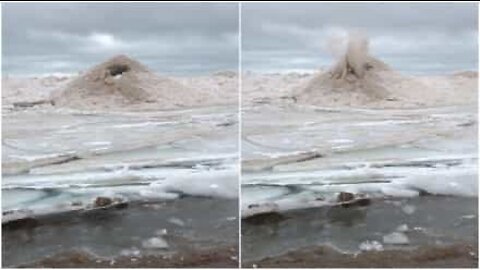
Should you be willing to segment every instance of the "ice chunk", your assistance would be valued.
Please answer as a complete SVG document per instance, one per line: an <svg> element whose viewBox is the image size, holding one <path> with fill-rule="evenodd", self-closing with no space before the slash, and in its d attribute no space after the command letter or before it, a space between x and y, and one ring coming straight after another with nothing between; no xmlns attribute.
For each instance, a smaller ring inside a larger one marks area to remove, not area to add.
<svg viewBox="0 0 480 270"><path fill-rule="evenodd" d="M403 225L399 225L396 229L397 232L406 232L410 229L409 228L407 224L401 224Z"/></svg>
<svg viewBox="0 0 480 270"><path fill-rule="evenodd" d="M155 235L161 235L159 236L167 235L168 233L167 229L163 228L165 229L160 229L155 231Z"/></svg>
<svg viewBox="0 0 480 270"><path fill-rule="evenodd" d="M410 205L406 205L402 207L402 211L405 213L409 215L413 214L416 210L416 208L414 206Z"/></svg>
<svg viewBox="0 0 480 270"><path fill-rule="evenodd" d="M394 232L383 236L383 241L385 244L400 245L405 245L409 244L409 240L407 236L404 233L400 232Z"/></svg>
<svg viewBox="0 0 480 270"><path fill-rule="evenodd" d="M134 247L131 248L122 250L120 253L121 256L126 256L130 257L135 256L139 256L140 254L140 250L138 248Z"/></svg>
<svg viewBox="0 0 480 270"><path fill-rule="evenodd" d="M90 141L88 142L84 142L83 145L90 146L108 146L112 144L110 141Z"/></svg>
<svg viewBox="0 0 480 270"><path fill-rule="evenodd" d="M171 223L182 227L186 225L185 224L181 219L175 218L171 218L167 221Z"/></svg>
<svg viewBox="0 0 480 270"><path fill-rule="evenodd" d="M415 190L411 190L392 185L392 187L386 186L380 187L381 192L385 195L395 197L415 197L419 195L419 192Z"/></svg>
<svg viewBox="0 0 480 270"><path fill-rule="evenodd" d="M362 242L359 247L361 251L382 251L383 249L383 245L379 242L374 240L372 241L367 240L367 241Z"/></svg>
<svg viewBox="0 0 480 270"><path fill-rule="evenodd" d="M476 217L473 213L472 215L465 215L461 216L461 219L474 219Z"/></svg>
<svg viewBox="0 0 480 270"><path fill-rule="evenodd" d="M169 247L168 243L162 238L158 237L153 237L151 238L146 240L142 242L142 246L145 248L150 249L165 249Z"/></svg>
<svg viewBox="0 0 480 270"><path fill-rule="evenodd" d="M196 172L188 175L172 176L161 182L153 184L151 187L159 191L168 192L178 192L196 196L208 196L234 199L238 197L238 173L237 169L229 169L227 170L219 170Z"/></svg>

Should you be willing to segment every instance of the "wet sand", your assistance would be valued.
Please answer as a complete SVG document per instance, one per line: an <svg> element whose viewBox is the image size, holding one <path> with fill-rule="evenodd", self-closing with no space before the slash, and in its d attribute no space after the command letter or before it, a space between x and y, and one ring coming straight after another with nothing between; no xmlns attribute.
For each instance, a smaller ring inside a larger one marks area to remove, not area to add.
<svg viewBox="0 0 480 270"><path fill-rule="evenodd" d="M413 250L403 251L396 250L363 252L357 255L343 254L327 247L312 247L290 252L280 256L271 257L256 261L243 262L241 267L248 268L478 268L478 243L471 244L462 243L442 247L438 246L425 246Z"/></svg>
<svg viewBox="0 0 480 270"><path fill-rule="evenodd" d="M58 254L32 263L19 265L22 268L238 268L238 250L236 246L221 248L198 252L193 252L181 255L167 256L154 255L137 257L128 256L124 256L113 259L109 259L99 258L85 252L75 252Z"/></svg>

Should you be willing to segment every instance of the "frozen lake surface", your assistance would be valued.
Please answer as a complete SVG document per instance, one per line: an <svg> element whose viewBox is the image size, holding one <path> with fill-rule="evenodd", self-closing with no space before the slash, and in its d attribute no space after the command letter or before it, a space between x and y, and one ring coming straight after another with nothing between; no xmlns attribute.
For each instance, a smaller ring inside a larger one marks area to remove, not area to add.
<svg viewBox="0 0 480 270"><path fill-rule="evenodd" d="M184 252L195 247L209 248L221 246L236 247L238 240L238 131L238 116L230 106L215 107L155 112L85 112L47 107L36 107L26 110L4 107L3 116L2 186L3 224L3 260L6 265L16 265L75 248L86 250L100 256L119 256L129 251L145 253L153 248L154 253L159 250L165 253ZM36 220L34 229L23 229L22 221ZM218 227L215 231L207 232L213 227Z"/></svg>
<svg viewBox="0 0 480 270"><path fill-rule="evenodd" d="M16 218L17 215L34 215L85 208L99 195L126 201L156 199L174 199L181 195L213 196L236 199L238 190L237 185L238 174L237 169L237 115L226 108L212 108L180 111L145 113L85 113L63 110L50 110L4 111L3 122L3 180L2 184L4 221Z"/></svg>

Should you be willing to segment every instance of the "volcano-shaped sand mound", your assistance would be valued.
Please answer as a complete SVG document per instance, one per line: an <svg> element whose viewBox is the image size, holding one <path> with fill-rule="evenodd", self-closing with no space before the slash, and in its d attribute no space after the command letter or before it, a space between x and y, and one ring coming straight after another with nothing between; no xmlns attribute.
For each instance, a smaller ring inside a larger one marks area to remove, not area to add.
<svg viewBox="0 0 480 270"><path fill-rule="evenodd" d="M446 76L412 76L404 75L394 71L386 64L370 55L368 49L368 40L364 37L354 33L348 37L346 49L339 56L336 65L326 72L320 72L304 85L296 89L294 96L297 102L323 106L400 107L433 106L447 104L459 104L470 103L476 100L478 80L477 72L464 72ZM339 46L342 44L333 44Z"/></svg>
<svg viewBox="0 0 480 270"><path fill-rule="evenodd" d="M112 58L92 68L69 83L64 87L54 92L51 97L52 103L56 106L84 109L105 109L109 108L120 109L140 109L144 108L155 109L170 109L180 107L188 107L202 104L206 100L208 100L208 93L198 91L194 91L171 79L157 75L140 63L123 55L119 55Z"/></svg>
<svg viewBox="0 0 480 270"><path fill-rule="evenodd" d="M337 61L336 65L327 72L316 75L308 84L298 92L296 98L301 102L319 104L346 103L344 104L359 103L365 103L388 98L389 94L383 80L384 75L388 73L392 73L391 69L383 62L369 55L368 50L368 39L358 36L350 36L348 41L346 50Z"/></svg>

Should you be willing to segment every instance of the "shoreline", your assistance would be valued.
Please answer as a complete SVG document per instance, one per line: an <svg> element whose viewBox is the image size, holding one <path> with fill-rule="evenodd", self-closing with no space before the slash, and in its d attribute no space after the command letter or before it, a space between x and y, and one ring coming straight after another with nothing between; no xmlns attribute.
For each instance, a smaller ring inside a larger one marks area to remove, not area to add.
<svg viewBox="0 0 480 270"><path fill-rule="evenodd" d="M247 268L459 268L478 268L478 243L465 243L460 243L443 246L434 246L430 245L422 246L412 250L398 250L398 249L379 251L369 251L356 254L345 254L325 246L317 246L309 248L303 248L280 255L242 263L242 267Z"/></svg>
<svg viewBox="0 0 480 270"><path fill-rule="evenodd" d="M217 248L204 251L193 251L185 254L165 255L126 256L122 256L113 258L104 258L93 255L83 251L75 251L56 254L33 262L18 265L19 268L194 268L238 268L238 249L235 245L229 247Z"/></svg>

